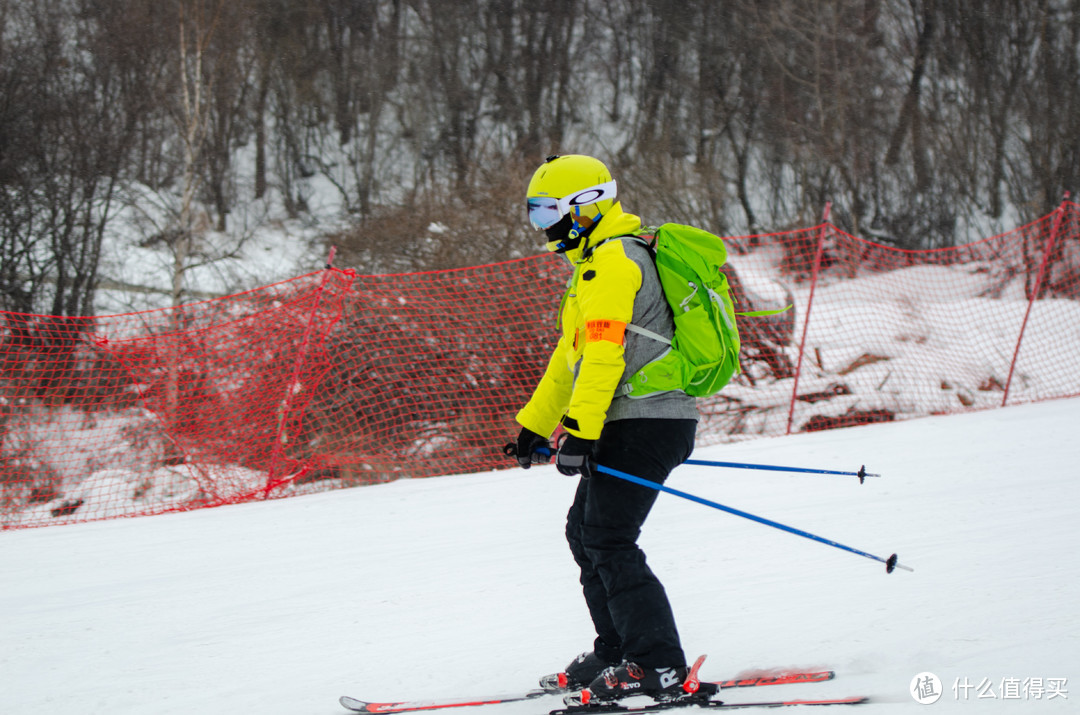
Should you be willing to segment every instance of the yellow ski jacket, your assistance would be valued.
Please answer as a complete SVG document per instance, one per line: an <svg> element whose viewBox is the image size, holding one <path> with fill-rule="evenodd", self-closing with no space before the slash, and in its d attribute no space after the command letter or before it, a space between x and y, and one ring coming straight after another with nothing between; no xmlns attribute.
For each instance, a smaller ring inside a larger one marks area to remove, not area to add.
<svg viewBox="0 0 1080 715"><path fill-rule="evenodd" d="M640 217L624 212L616 202L580 247L565 254L575 267L560 308L561 336L533 396L516 416L518 423L538 434L549 438L561 421L565 431L584 439L598 439L619 386L627 378L626 327L630 321L671 337L674 327L656 275L650 276L644 291L641 263L652 264L646 249L633 242L608 239L641 231ZM662 417L697 418L695 400L681 392L649 399L646 407L639 398L636 406L621 410L617 418L652 415L658 407ZM631 362L635 371L667 347L644 337ZM637 262L627 254L629 250L640 251ZM619 403L628 403L630 398L619 397ZM635 308L643 315L635 316ZM650 325L642 325L643 317ZM639 337L631 333L631 341Z"/></svg>

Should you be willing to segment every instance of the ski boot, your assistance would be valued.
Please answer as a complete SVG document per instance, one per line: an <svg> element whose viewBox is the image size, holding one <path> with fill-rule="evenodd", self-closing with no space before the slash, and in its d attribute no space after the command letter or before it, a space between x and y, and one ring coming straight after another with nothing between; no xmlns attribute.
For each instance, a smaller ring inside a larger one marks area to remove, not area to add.
<svg viewBox="0 0 1080 715"><path fill-rule="evenodd" d="M603 660L593 652L587 652L579 655L566 667L565 671L543 676L540 680L540 687L549 692L555 693L581 689L589 685L603 672L614 664Z"/></svg>
<svg viewBox="0 0 1080 715"><path fill-rule="evenodd" d="M600 702L608 702L637 695L646 695L659 702L668 701L698 693L683 688L690 670L684 666L660 668L644 668L632 662L625 662L620 665L607 668L584 689L566 695L563 700L568 706L579 707Z"/></svg>

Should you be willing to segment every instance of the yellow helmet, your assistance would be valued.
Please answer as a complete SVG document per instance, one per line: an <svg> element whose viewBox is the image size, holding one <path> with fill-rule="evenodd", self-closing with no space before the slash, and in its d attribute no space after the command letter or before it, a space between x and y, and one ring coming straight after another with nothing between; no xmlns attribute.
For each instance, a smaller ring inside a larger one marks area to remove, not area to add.
<svg viewBox="0 0 1080 715"><path fill-rule="evenodd" d="M585 228L595 225L614 204L617 196L617 186L606 166L600 161L592 157L582 155L550 156L535 172L527 188L527 208L531 224L538 230L549 230L569 215L572 219L571 238L581 234ZM560 241L554 241L547 247L554 251L565 250ZM582 216L588 219L581 223Z"/></svg>

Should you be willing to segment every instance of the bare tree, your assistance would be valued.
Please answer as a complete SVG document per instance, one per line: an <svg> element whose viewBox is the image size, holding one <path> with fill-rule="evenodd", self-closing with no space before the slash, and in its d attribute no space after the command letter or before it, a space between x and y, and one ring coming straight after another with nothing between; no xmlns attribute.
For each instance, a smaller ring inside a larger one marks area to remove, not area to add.
<svg viewBox="0 0 1080 715"><path fill-rule="evenodd" d="M539 4L520 0L171 0L0 0L0 306L25 312L92 313L101 252L123 197L126 208L154 198L145 244L165 243L171 263L170 292L174 303L184 300L192 267L235 253L246 231L229 217L252 197L295 218L310 214L313 179L337 185L346 220L373 242L361 252L388 251L379 263L459 260L451 231L428 233L391 246L363 227L394 225L392 217L451 216L474 223L473 207L502 206L507 186L493 186L492 167L517 178L549 153L590 152L607 158L646 219L695 221L717 232L755 232L816 223L827 199L841 228L910 249L950 245L999 224L1046 213L1080 182L1080 4L1075 0L727 0L559 0ZM247 166L237 159L252 139L252 191L244 194Z"/></svg>
<svg viewBox="0 0 1080 715"><path fill-rule="evenodd" d="M1066 190L1075 198L1080 192L1080 61L1080 3L1075 0L1043 0L1035 4L1038 11L1032 31L1034 57L1029 78L1019 83L1019 125L1028 129L1022 136L1014 127L1013 136L1021 135L1021 159L1007 158L1007 167L1018 167L1007 178L1010 203L1027 209L1021 214L1027 217L1042 215L1058 204Z"/></svg>
<svg viewBox="0 0 1080 715"><path fill-rule="evenodd" d="M3 154L0 158L0 208L3 254L3 304L22 310L60 315L91 315L103 240L115 207L118 188L127 176L129 151L138 125L138 106L127 100L125 76L111 55L102 51L103 34L98 20L82 0L40 0L30 3L4 3L0 8L5 25L5 42L0 51L0 79L5 84Z"/></svg>

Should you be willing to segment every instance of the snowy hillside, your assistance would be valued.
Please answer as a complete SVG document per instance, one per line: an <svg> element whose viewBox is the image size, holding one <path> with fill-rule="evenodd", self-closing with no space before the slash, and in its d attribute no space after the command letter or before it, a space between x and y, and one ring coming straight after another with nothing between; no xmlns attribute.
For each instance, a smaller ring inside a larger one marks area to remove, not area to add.
<svg viewBox="0 0 1080 715"><path fill-rule="evenodd" d="M481 695L531 687L538 675L558 668L592 641L590 629L561 527L575 484L551 467L419 480L180 514L9 532L0 536L3 587L0 591L0 712L20 715L65 710L113 715L127 713L338 713L341 693L369 699ZM643 534L643 545L671 596L688 654L710 653L703 674L711 679L774 666L828 666L838 671L834 682L733 692L729 700L869 694L875 702L852 711L865 715L921 708L907 692L916 673L934 672L946 691L933 712L1075 712L1080 661L1080 580L1073 560L1080 542L1077 524L1080 398L975 413L792 436L698 450L698 458L874 471L881 479L792 475L684 466L675 471L668 485L880 555L895 552L916 571L887 574L879 563L663 494ZM486 712L501 715L543 715L554 701L498 706Z"/></svg>

